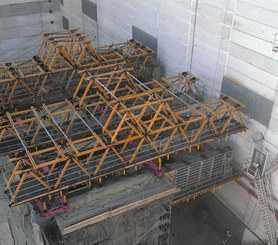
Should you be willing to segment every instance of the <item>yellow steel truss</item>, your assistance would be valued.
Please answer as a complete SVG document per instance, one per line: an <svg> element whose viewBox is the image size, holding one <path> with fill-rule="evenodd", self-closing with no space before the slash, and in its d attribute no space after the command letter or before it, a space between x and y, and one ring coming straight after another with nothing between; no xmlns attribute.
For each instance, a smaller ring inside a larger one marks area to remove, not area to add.
<svg viewBox="0 0 278 245"><path fill-rule="evenodd" d="M1 117L0 136L0 148L2 154L10 154L10 167L7 171L7 182L6 189L10 194L11 198L10 205L17 205L41 197L50 196L56 193L66 193L66 191L79 185L92 185L92 181L99 180L105 176L121 172L125 174L128 169L136 169L140 165L156 159L161 169L161 157L197 146L204 143L226 137L247 130L240 111L243 106L240 102L230 97L225 97L209 103L201 102L201 95L196 84L197 79L188 73L184 73L179 76L146 82L141 82L127 69L119 67L109 72L95 74L90 70L83 73L71 100L66 99L60 102L40 106L17 112L7 112ZM73 47L72 54L77 55Z"/></svg>
<svg viewBox="0 0 278 245"><path fill-rule="evenodd" d="M113 45L96 48L93 47L92 42L85 33L75 30L64 30L42 34L43 40L37 51L36 55L31 58L13 61L8 63L0 63L0 112L6 111L21 110L27 108L31 105L38 105L42 103L52 103L60 101L65 97L71 99L73 93L80 79L81 73L89 69L95 74L102 73L113 70L115 65L119 64L123 65L127 68L132 67L136 76L141 76L145 65L153 62L153 51L136 40L130 40L124 43L120 43Z"/></svg>

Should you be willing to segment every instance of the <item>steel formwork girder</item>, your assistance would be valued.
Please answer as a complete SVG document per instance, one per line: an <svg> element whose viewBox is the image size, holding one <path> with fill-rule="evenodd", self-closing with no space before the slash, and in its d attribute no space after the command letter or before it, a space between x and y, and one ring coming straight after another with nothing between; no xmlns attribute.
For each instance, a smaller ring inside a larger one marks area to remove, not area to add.
<svg viewBox="0 0 278 245"><path fill-rule="evenodd" d="M92 42L87 35L77 30L62 30L56 32L46 33L42 33L43 39L35 56L27 59L13 61L8 63L0 63L0 107L4 110L8 107L14 107L19 110L30 105L38 105L44 102L53 103L61 100L65 97L70 98L77 85L83 71L89 70L97 74L113 70L115 65L122 65L128 68L133 68L136 76L142 75L144 66L153 62L154 52L137 41L133 40L113 45L96 48L93 47ZM51 98L47 95L51 93Z"/></svg>
<svg viewBox="0 0 278 245"><path fill-rule="evenodd" d="M160 167L160 158L167 155L218 139L246 130L245 124L240 112L244 105L229 96L210 103L196 101L189 93L194 93L186 73L173 78L176 83L164 78L159 81L155 80L143 83L135 77L126 69L120 68L108 73L95 75L88 71L83 74L72 100L65 100L61 102L48 105L44 104L38 108L33 107L20 112L7 113L1 117L2 124L0 128L0 148L2 152L10 153L10 171L6 172L7 180L6 191L10 192L11 200L10 205L17 205L41 197L64 191L76 185L89 183L104 176L126 170L156 159ZM80 90L83 85L84 89Z"/></svg>

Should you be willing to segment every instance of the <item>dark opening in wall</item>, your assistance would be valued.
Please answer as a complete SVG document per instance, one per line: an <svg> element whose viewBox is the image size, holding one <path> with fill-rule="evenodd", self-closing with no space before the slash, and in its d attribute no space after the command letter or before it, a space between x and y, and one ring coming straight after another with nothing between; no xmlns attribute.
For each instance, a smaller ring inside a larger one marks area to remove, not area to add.
<svg viewBox="0 0 278 245"><path fill-rule="evenodd" d="M252 118L259 122L268 127L271 116L271 115L273 108L273 102L254 92L249 89L238 84L224 76L221 91L226 94L231 96L243 103L245 107L242 111L247 114L251 113L250 114L251 118Z"/></svg>
<svg viewBox="0 0 278 245"><path fill-rule="evenodd" d="M141 42L145 45L149 47L155 51L156 54L157 52L157 38L143 31L135 26L132 26L132 35L133 39L135 39Z"/></svg>
<svg viewBox="0 0 278 245"><path fill-rule="evenodd" d="M66 17L62 16L62 20L63 28L65 29L69 29L69 21Z"/></svg>
<svg viewBox="0 0 278 245"><path fill-rule="evenodd" d="M82 12L89 17L97 22L97 5L89 0L82 0Z"/></svg>
<svg viewBox="0 0 278 245"><path fill-rule="evenodd" d="M64 5L64 1L62 0L60 0L60 4L63 5Z"/></svg>

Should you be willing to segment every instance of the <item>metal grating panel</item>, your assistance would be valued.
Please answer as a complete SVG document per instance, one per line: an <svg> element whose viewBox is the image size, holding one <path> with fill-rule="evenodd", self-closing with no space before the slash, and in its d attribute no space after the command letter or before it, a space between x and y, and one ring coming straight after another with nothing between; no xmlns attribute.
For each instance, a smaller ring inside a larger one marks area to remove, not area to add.
<svg viewBox="0 0 278 245"><path fill-rule="evenodd" d="M149 34L134 26L132 26L132 35L133 39L135 39L141 42L145 45L149 47L155 51L156 54L157 52L157 38L156 38Z"/></svg>
<svg viewBox="0 0 278 245"><path fill-rule="evenodd" d="M233 97L238 100L245 104L245 108L241 111L248 114L250 113L251 117L257 121L268 127L271 116L271 115L273 108L273 102L242 86L234 82L226 77L224 77L223 80L221 92Z"/></svg>
<svg viewBox="0 0 278 245"><path fill-rule="evenodd" d="M82 0L82 12L89 17L97 22L97 5L89 0Z"/></svg>

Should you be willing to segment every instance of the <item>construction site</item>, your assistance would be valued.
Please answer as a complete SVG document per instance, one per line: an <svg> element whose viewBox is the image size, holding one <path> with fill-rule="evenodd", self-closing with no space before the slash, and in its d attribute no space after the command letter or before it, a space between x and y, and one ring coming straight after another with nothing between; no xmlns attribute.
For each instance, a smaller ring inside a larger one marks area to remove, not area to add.
<svg viewBox="0 0 278 245"><path fill-rule="evenodd" d="M278 5L275 1L223 0L219 1L195 0L178 1L164 0L147 1L47 0L2 0L0 4L0 130L0 245L25 244L68 244L139 245L252 244L277 245L278 180L278 94L278 22L267 17L278 18Z"/></svg>

